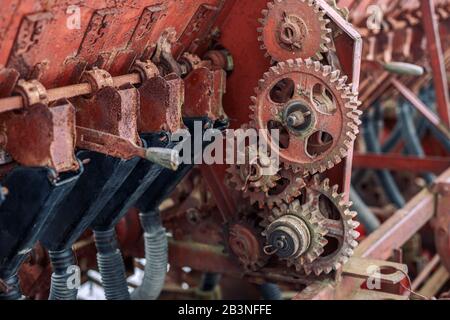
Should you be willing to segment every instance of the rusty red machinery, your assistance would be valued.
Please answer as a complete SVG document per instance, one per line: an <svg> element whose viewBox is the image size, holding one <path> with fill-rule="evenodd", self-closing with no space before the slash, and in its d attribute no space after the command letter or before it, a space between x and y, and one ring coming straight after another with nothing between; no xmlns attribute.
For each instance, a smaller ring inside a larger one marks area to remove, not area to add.
<svg viewBox="0 0 450 320"><path fill-rule="evenodd" d="M446 0L250 0L34 1L4 0L0 16L0 299L85 299L80 286L98 284L107 299L302 299L378 299L395 300L445 298L450 290L450 100L449 96L450 32L450 1ZM209 162L202 159L207 151L216 160L223 148L227 158ZM228 150L229 135L237 147L242 146L242 153ZM245 134L258 133L254 144ZM97 269L101 280L92 275Z"/></svg>

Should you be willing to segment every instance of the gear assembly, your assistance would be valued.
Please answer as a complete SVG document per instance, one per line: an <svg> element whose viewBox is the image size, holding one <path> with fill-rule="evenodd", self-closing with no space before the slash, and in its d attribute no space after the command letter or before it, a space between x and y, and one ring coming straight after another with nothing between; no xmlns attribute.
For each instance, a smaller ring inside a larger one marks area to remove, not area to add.
<svg viewBox="0 0 450 320"><path fill-rule="evenodd" d="M450 0L373 1L355 0L200 0L84 1L69 5L67 1L3 0L0 20L0 300L87 300L226 299L307 300L311 299L386 300L446 299L450 294L450 65ZM222 143L233 129L238 152ZM381 286L374 291L368 284L375 270ZM254 141L238 135L251 129L258 134ZM215 161L206 162L203 158L207 150ZM176 140L182 131L189 135L185 140Z"/></svg>

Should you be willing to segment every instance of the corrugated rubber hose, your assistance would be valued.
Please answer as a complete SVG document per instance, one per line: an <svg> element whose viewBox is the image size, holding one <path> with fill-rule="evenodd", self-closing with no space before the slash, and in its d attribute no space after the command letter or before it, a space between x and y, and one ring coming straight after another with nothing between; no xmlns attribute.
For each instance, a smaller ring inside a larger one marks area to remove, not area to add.
<svg viewBox="0 0 450 320"><path fill-rule="evenodd" d="M143 280L141 285L132 292L131 297L134 300L154 300L158 298L163 288L167 271L168 257L168 244L166 230L162 224L160 214L158 210L140 214L141 225L144 231L145 251L145 255L146 261Z"/></svg>
<svg viewBox="0 0 450 320"><path fill-rule="evenodd" d="M261 285L260 288L261 295L264 300L282 300L282 293L279 287L275 284L266 282Z"/></svg>
<svg viewBox="0 0 450 320"><path fill-rule="evenodd" d="M53 272L51 278L51 286L50 291L49 300L76 300L77 296L78 290L77 288L70 288L70 277L74 276L69 272L69 268L74 265L74 257L73 252L71 248L59 251L49 251L49 255L53 268Z"/></svg>
<svg viewBox="0 0 450 320"><path fill-rule="evenodd" d="M97 262L103 285L106 299L109 300L129 300L130 298L126 277L125 267L121 253L117 245L116 235L114 227L104 231L94 230L94 237L97 250Z"/></svg>
<svg viewBox="0 0 450 320"><path fill-rule="evenodd" d="M5 286L6 284L7 288L7 292L0 292L0 300L18 300L22 298L22 296L20 288L19 278L17 274L3 280Z"/></svg>

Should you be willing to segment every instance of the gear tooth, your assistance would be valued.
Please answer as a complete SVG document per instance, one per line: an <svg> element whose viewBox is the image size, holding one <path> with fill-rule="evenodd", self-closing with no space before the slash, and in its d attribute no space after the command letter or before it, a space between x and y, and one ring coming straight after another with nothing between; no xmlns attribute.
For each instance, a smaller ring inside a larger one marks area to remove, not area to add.
<svg viewBox="0 0 450 320"><path fill-rule="evenodd" d="M305 63L307 67L311 67L313 65L314 61L310 58L309 58L305 60Z"/></svg>
<svg viewBox="0 0 450 320"><path fill-rule="evenodd" d="M345 256L341 256L340 261L342 265L346 264L348 262L349 258L350 257Z"/></svg>
<svg viewBox="0 0 450 320"><path fill-rule="evenodd" d="M315 268L314 267L314 272L316 276L319 276L321 273L322 275L323 269L319 267Z"/></svg>
<svg viewBox="0 0 450 320"><path fill-rule="evenodd" d="M340 76L340 72L339 70L335 70L331 73L330 80L333 83L339 80Z"/></svg>
<svg viewBox="0 0 450 320"><path fill-rule="evenodd" d="M351 248L346 248L345 250L345 254L349 257L353 256L354 252Z"/></svg>
<svg viewBox="0 0 450 320"><path fill-rule="evenodd" d="M272 211L274 215L278 217L279 215L280 217L282 213L281 212L279 208L275 207Z"/></svg>
<svg viewBox="0 0 450 320"><path fill-rule="evenodd" d="M358 242L355 240L353 240L349 242L349 244L352 248L356 248L358 246Z"/></svg>
<svg viewBox="0 0 450 320"><path fill-rule="evenodd" d="M332 267L328 266L324 268L324 272L327 274L328 274L334 269Z"/></svg>
<svg viewBox="0 0 450 320"><path fill-rule="evenodd" d="M333 265L333 269L337 271L338 270L342 267L342 264L339 262L335 262Z"/></svg>
<svg viewBox="0 0 450 320"><path fill-rule="evenodd" d="M306 265L304 265L304 271L307 276L311 274L312 272L311 268Z"/></svg>
<svg viewBox="0 0 450 320"><path fill-rule="evenodd" d="M338 185L333 185L331 189L332 195L337 195L339 187Z"/></svg>
<svg viewBox="0 0 450 320"><path fill-rule="evenodd" d="M332 67L327 65L323 67L323 74L324 76L328 76L332 71Z"/></svg>
<svg viewBox="0 0 450 320"><path fill-rule="evenodd" d="M357 214L357 212L355 211L351 211L349 210L348 216L352 218L350 219L352 219L356 218Z"/></svg>
<svg viewBox="0 0 450 320"><path fill-rule="evenodd" d="M269 68L271 74L276 76L280 74L279 69L275 66L273 66Z"/></svg>
<svg viewBox="0 0 450 320"><path fill-rule="evenodd" d="M346 134L352 141L356 140L356 136L353 132L349 131L350 132L346 132Z"/></svg>
<svg viewBox="0 0 450 320"><path fill-rule="evenodd" d="M286 62L288 66L288 67L293 68L295 65L295 61L292 59L288 59Z"/></svg>
<svg viewBox="0 0 450 320"><path fill-rule="evenodd" d="M330 187L330 182L329 178L327 178L323 180L322 185L322 186L325 191L328 191Z"/></svg>
<svg viewBox="0 0 450 320"><path fill-rule="evenodd" d="M258 82L258 87L261 89L263 89L265 84L265 81L262 79L261 78Z"/></svg>
<svg viewBox="0 0 450 320"><path fill-rule="evenodd" d="M334 167L334 164L330 159L327 163L327 168L330 169Z"/></svg>
<svg viewBox="0 0 450 320"><path fill-rule="evenodd" d="M312 253L307 253L306 255L306 259L308 263L312 263L316 258Z"/></svg>
<svg viewBox="0 0 450 320"><path fill-rule="evenodd" d="M349 233L354 239L358 239L360 235L360 233L358 231L354 230L350 230Z"/></svg>
<svg viewBox="0 0 450 320"><path fill-rule="evenodd" d="M316 72L320 72L322 68L322 64L318 61L314 61L314 69Z"/></svg>

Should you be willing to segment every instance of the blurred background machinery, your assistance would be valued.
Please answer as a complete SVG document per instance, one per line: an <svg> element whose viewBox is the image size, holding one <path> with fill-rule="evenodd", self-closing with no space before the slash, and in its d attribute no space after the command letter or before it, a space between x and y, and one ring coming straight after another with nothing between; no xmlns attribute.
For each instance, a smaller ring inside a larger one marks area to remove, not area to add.
<svg viewBox="0 0 450 320"><path fill-rule="evenodd" d="M449 102L450 24L450 0L251 0L33 1L4 0L0 20L0 299L136 299L141 300L164 299L448 299L450 290L450 106ZM203 151L233 129L260 130L259 140L267 142L271 157L257 152L245 142L244 163L204 165L198 161ZM181 142L173 138L182 130L191 133L187 143L194 145L211 128L220 136L202 144L190 154L179 154ZM273 128L280 130L279 145L269 133Z"/></svg>

